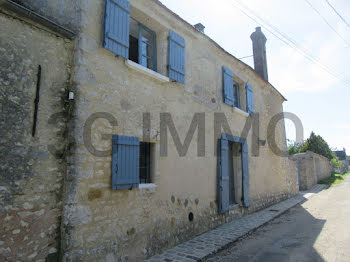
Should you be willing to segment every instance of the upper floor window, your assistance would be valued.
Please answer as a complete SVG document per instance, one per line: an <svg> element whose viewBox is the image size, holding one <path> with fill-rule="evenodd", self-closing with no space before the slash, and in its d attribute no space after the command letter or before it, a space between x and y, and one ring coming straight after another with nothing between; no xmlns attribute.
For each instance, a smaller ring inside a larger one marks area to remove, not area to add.
<svg viewBox="0 0 350 262"><path fill-rule="evenodd" d="M146 67L152 70L157 71L156 62L156 36L155 32L146 27L132 18L130 18L130 23L129 46L129 59Z"/></svg>
<svg viewBox="0 0 350 262"><path fill-rule="evenodd" d="M130 2L127 0L105 0L104 20L103 43L103 47L117 55L133 61L152 70L157 71L157 60L156 37L156 33L148 28L144 25L130 17ZM168 47L168 76L170 79L180 83L185 83L185 59L186 55L185 48L185 40L182 36L171 30L169 30ZM148 19L144 19L143 21L145 24Z"/></svg>
<svg viewBox="0 0 350 262"><path fill-rule="evenodd" d="M222 70L223 74L223 87L224 103L225 103L233 107L245 110L245 109L243 109L244 105L241 104L241 100L240 99L242 94L240 86L237 82L234 81L234 76L232 71L228 68L224 66L223 66ZM253 90L252 86L247 83L245 86L246 92L245 91L246 98L244 102L246 103L246 113L247 111L250 115L254 113L253 96Z"/></svg>
<svg viewBox="0 0 350 262"><path fill-rule="evenodd" d="M233 87L234 95L234 106L238 108L240 108L241 107L240 102L240 90L239 85L238 83L234 83Z"/></svg>

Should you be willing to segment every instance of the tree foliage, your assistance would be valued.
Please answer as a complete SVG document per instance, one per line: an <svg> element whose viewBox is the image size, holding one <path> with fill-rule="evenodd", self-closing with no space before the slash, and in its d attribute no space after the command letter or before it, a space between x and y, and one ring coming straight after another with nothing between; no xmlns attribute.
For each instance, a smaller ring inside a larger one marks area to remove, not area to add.
<svg viewBox="0 0 350 262"><path fill-rule="evenodd" d="M314 152L327 158L330 160L334 158L335 156L328 144L320 135L316 135L313 131L310 136L305 142L300 144L296 143L289 145L288 150L290 155L301 153L308 151Z"/></svg>
<svg viewBox="0 0 350 262"><path fill-rule="evenodd" d="M328 144L320 135L316 135L313 131L310 136L301 147L300 152L304 152L309 151L316 153L325 157L329 159L330 160L334 158L335 156Z"/></svg>
<svg viewBox="0 0 350 262"><path fill-rule="evenodd" d="M301 148L303 144L297 143L292 143L294 144L290 144L288 147L289 156L290 155L292 155L300 153Z"/></svg>

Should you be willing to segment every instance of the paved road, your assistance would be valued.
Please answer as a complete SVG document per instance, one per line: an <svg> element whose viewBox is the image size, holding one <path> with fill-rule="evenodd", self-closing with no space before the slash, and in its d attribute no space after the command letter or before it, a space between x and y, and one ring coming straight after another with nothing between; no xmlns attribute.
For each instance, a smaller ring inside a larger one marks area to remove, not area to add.
<svg viewBox="0 0 350 262"><path fill-rule="evenodd" d="M344 182L329 189L324 190L306 202L291 209L281 216L273 220L267 224L214 256L204 261L208 262L215 261L223 262L234 261L243 262L247 261L252 262L284 262L325 261L350 262L350 176L348 176Z"/></svg>

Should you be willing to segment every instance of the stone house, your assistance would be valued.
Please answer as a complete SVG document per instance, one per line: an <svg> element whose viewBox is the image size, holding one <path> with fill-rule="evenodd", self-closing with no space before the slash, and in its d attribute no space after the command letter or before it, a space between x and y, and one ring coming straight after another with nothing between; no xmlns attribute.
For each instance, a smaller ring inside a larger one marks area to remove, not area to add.
<svg viewBox="0 0 350 262"><path fill-rule="evenodd" d="M0 51L2 59L0 75L2 111L1 150L0 215L3 222L0 237L0 259L7 261L58 261L139 261L201 233L294 195L298 192L296 163L273 149L273 144L281 151L287 151L283 118L275 124L271 134L269 124L273 117L282 113L285 99L268 81L265 44L266 39L259 27L252 35L255 70L231 55L206 35L201 24L193 26L182 19L156 0L111 0L57 1L52 0L14 1L1 1Z"/></svg>

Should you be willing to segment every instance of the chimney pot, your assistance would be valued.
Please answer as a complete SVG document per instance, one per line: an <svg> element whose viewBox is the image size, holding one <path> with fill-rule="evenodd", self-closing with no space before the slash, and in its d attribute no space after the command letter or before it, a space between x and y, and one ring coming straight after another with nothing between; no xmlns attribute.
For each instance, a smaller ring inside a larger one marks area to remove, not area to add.
<svg viewBox="0 0 350 262"><path fill-rule="evenodd" d="M253 46L254 66L255 71L262 77L267 81L268 81L267 61L266 52L266 42L267 40L265 36L262 32L261 27L256 27L256 31L251 34L251 38Z"/></svg>
<svg viewBox="0 0 350 262"><path fill-rule="evenodd" d="M203 33L204 33L205 26L203 24L199 23L198 23L193 26L199 31Z"/></svg>

